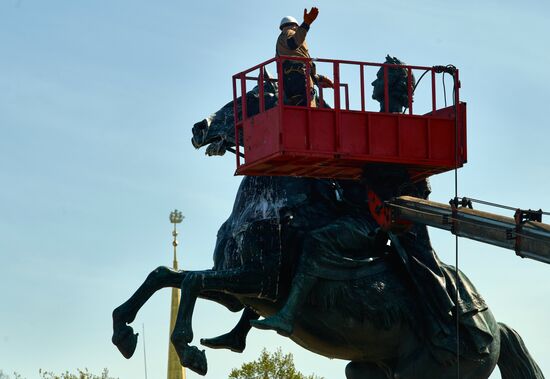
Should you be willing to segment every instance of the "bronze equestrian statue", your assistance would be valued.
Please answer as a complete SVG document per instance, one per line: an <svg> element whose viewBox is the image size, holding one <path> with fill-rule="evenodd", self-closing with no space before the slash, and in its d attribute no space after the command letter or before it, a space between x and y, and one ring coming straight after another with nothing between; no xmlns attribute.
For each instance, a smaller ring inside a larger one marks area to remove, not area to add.
<svg viewBox="0 0 550 379"><path fill-rule="evenodd" d="M365 181L336 181L306 178L257 176L243 178L231 214L218 231L213 269L201 271L175 271L164 266L153 270L131 298L113 311L113 342L127 359L135 352L137 337L130 325L138 311L157 290L168 287L181 288L180 309L171 339L182 365L202 375L208 371L205 352L193 345L192 315L197 298L216 301L234 312L242 312L241 319L231 331L218 337L199 340L206 347L242 352L246 344L246 335L253 325L265 329L273 329L309 350L327 357L347 360L346 379L391 379L456 378L459 363L461 379L487 379L498 363L503 379L543 379L543 374L514 330L496 320L470 281L460 272L457 278L454 268L441 263L431 246L426 228L416 225L407 233L396 235L381 231L368 212L365 191L371 185L384 197L396 196L405 188L406 193L426 198L430 191L427 183L409 183L404 173L381 170L375 167L366 169ZM232 101L211 116L194 125L192 142L195 148L206 147L206 155L222 155L235 145ZM277 104L277 88L268 81L264 87L266 109ZM248 115L258 113L258 91L256 87L246 95ZM288 302L294 307L290 318L276 319ZM459 321L459 344L456 335L457 308ZM301 275L309 276L306 282L297 279ZM459 306L454 305L458 288ZM306 285L304 290L295 287Z"/></svg>

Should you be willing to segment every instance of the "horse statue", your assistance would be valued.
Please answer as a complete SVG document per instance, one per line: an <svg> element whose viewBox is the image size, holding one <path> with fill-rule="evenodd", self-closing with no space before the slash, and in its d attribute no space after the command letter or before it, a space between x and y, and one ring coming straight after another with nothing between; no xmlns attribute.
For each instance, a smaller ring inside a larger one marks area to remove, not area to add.
<svg viewBox="0 0 550 379"><path fill-rule="evenodd" d="M233 312L242 312L241 318L232 330L218 337L199 340L206 347L242 352L246 345L246 337L252 326L276 330L306 349L325 356L349 361L345 371L346 379L405 379L446 378L487 379L498 363L503 379L543 379L543 374L514 330L496 320L467 277L439 261L431 248L426 228L418 225L406 236L388 234L380 230L363 205L365 183L357 181L339 181L291 177L249 176L242 179L231 214L219 229L213 256L213 268L201 271L174 270L167 267L159 267L150 273L144 282L128 300L113 311L113 342L127 359L135 352L137 337L131 326L139 310L156 291L166 287L181 288L181 303L171 339L182 365L204 376L207 372L206 352L193 345L192 316L197 298L216 301ZM233 106L231 101L217 112L194 125L192 143L195 148L206 147L206 155L222 155L235 145ZM286 329L261 323L281 313L295 289L298 275L305 271L316 278L311 287L303 293L290 327ZM263 89L267 108L277 104L277 87L269 81ZM255 88L246 95L248 114L258 113L259 90ZM431 300L432 287L437 287L449 304ZM412 185L417 195L427 197L426 185ZM310 260L304 258L306 249L319 252L319 256ZM385 189L396 187L390 179L378 186ZM312 240L311 235L331 236L323 239ZM338 234L321 232L335 229ZM454 298L458 298L458 306L453 307ZM378 174L379 182L387 179Z"/></svg>

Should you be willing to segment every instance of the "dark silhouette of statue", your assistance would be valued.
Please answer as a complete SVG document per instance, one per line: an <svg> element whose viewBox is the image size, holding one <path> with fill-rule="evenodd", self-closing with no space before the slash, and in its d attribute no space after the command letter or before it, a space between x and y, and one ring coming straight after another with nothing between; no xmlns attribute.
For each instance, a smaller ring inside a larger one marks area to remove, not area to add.
<svg viewBox="0 0 550 379"><path fill-rule="evenodd" d="M406 68L392 67L388 67L389 108L389 112L396 112L401 113L403 109L408 107L409 96L408 93L408 73ZM377 77L375 81L372 82L373 90L372 98L380 103L380 111L385 112L384 79L384 69L382 66L377 73ZM397 58L387 55L385 63L395 65L404 65L404 63ZM414 89L415 81L414 75L411 74L411 84Z"/></svg>
<svg viewBox="0 0 550 379"><path fill-rule="evenodd" d="M242 352L245 348L247 335L253 324L286 335L304 348L325 356L351 361L346 368L346 379L400 379L455 378L460 363L460 378L488 378L498 363L503 379L540 379L544 377L516 332L504 324L497 323L481 296L466 276L440 261L431 246L426 228L417 224L409 232L396 235L382 231L371 217L366 206L366 190L370 187L383 197L408 194L426 198L430 192L427 182L411 183L406 174L398 169L366 167L363 181L337 181L305 178L260 176L244 177L238 191L232 212L218 232L212 269L201 271L176 271L166 267L156 268L129 300L113 311L113 342L127 359L135 352L137 336L129 325L135 318L138 311L157 290L168 287L181 288L181 302L177 320L171 339L183 365L202 375L208 371L205 352L193 345L192 316L197 297L215 301L235 312L243 312L235 328L220 336L201 340L204 346ZM197 148L206 146L206 155L222 155L235 144L232 101L208 118L194 125L192 143ZM248 115L258 113L258 91L256 87L246 95ZM276 88L270 82L264 86L267 109L277 103ZM278 316L284 316L282 322L267 323ZM283 309L292 303L291 318ZM456 317L460 339L457 345ZM455 303L458 290L458 308Z"/></svg>

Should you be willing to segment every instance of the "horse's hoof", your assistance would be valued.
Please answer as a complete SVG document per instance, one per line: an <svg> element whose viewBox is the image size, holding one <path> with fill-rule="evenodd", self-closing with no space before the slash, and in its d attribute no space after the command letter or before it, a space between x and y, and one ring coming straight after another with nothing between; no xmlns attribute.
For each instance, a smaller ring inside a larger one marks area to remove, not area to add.
<svg viewBox="0 0 550 379"><path fill-rule="evenodd" d="M183 366L192 370L198 374L204 376L207 372L207 361L206 356L204 350L200 350L195 346L186 346L182 353L176 346L176 350L180 358L180 362Z"/></svg>
<svg viewBox="0 0 550 379"><path fill-rule="evenodd" d="M287 337L291 335L293 331L293 326L291 322L281 317L276 315L269 317L262 320L251 320L250 323L253 327L264 330L275 330L279 334L283 336Z"/></svg>
<svg viewBox="0 0 550 379"><path fill-rule="evenodd" d="M137 344L137 340L138 334L133 332L132 326L124 325L116 328L113 333L112 340L113 344L117 346L118 349L122 354L127 359L131 358L135 351Z"/></svg>
<svg viewBox="0 0 550 379"><path fill-rule="evenodd" d="M243 352L246 346L246 343L244 339L240 338L236 335L231 333L228 333L214 338L206 339L201 339L200 342L204 346L215 349L228 349L234 352L241 353Z"/></svg>

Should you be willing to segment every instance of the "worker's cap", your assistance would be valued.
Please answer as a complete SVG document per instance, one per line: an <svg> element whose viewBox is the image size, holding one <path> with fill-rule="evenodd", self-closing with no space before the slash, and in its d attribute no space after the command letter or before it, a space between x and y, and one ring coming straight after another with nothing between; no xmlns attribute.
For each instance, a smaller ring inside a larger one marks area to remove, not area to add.
<svg viewBox="0 0 550 379"><path fill-rule="evenodd" d="M282 18L280 23L280 27L281 31L285 26L292 24L299 25L297 20L294 17L290 16L286 16Z"/></svg>

